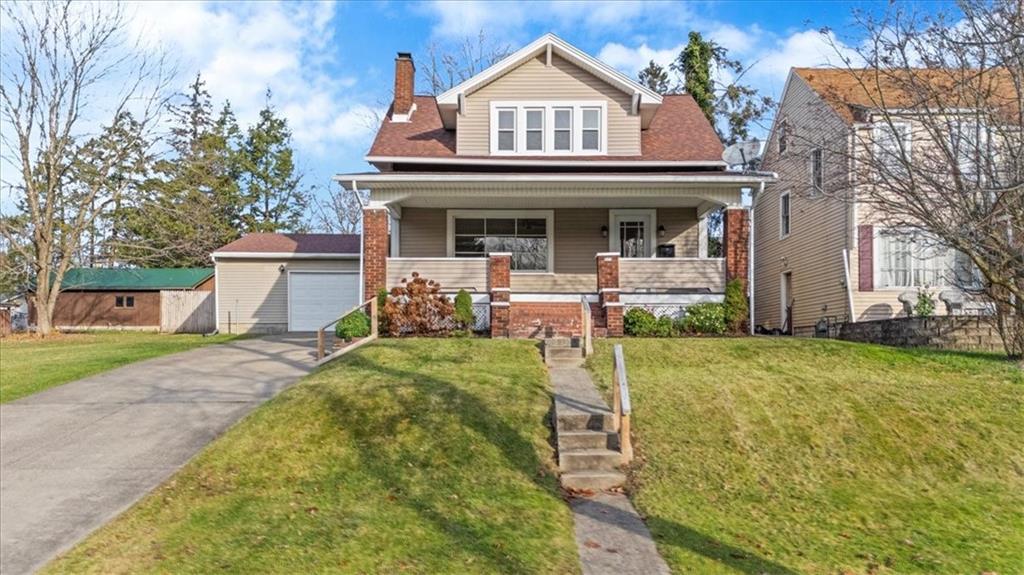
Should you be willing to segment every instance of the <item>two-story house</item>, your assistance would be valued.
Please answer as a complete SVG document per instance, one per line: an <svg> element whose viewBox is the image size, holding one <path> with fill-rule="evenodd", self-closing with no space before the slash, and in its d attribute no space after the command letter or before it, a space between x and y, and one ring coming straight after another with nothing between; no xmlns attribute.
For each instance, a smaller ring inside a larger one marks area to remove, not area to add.
<svg viewBox="0 0 1024 575"><path fill-rule="evenodd" d="M764 177L727 171L721 141L689 95L660 95L549 33L437 97L414 94L415 65L409 53L399 53L395 61L394 100L365 159L377 170L335 177L347 189L369 190L369 202L364 208L361 291L364 299L417 273L440 283L447 292L466 288L485 312L491 336L540 337L553 334L580 335L586 313L591 316L596 334L621 335L623 310L638 304L672 314L697 301L721 301L728 279L748 279L749 216L742 204L743 189L763 185ZM724 258L707 258L705 218L712 210L725 208Z"/></svg>
<svg viewBox="0 0 1024 575"><path fill-rule="evenodd" d="M890 227L884 214L875 213L865 195L865 186L872 185L872 174L862 172L877 169L882 162L907 158L913 162L929 144L930 134L918 124L910 97L897 88L871 84L868 71L857 72L837 69L793 68L790 72L764 154L762 167L779 175L753 198L754 324L800 335L812 332L820 320L859 321L904 317L922 289L936 299L935 314L946 314L946 308L939 299L971 281L971 267L960 254ZM887 102L888 121L884 120L877 102ZM856 79L854 73L864 74L863 82Z"/></svg>

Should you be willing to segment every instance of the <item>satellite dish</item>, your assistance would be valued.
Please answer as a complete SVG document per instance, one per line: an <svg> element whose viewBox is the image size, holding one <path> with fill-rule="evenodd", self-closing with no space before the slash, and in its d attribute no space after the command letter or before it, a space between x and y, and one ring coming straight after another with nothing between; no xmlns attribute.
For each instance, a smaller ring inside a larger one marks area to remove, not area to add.
<svg viewBox="0 0 1024 575"><path fill-rule="evenodd" d="M740 165L745 168L760 157L762 144L760 140L755 139L750 141L736 143L729 146L724 150L722 157L725 162L731 166Z"/></svg>

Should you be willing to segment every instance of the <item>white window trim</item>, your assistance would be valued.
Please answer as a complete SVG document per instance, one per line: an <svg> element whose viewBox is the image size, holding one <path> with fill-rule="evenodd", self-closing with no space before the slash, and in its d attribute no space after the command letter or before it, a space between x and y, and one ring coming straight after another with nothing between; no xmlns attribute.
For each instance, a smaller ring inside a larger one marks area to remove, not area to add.
<svg viewBox="0 0 1024 575"><path fill-rule="evenodd" d="M779 239L785 239L791 234L792 228L792 196L789 190L781 192L779 199L779 209L778 213L779 229ZM787 217L788 221L788 231L783 224L783 203L782 198L789 197Z"/></svg>
<svg viewBox="0 0 1024 575"><path fill-rule="evenodd" d="M890 127L890 125L883 122L879 123L875 123L872 129L872 136L874 140L874 157L876 161L882 161L884 151L880 145L881 137L880 131ZM912 134L912 125L908 122L892 122L891 127L898 131L901 127L906 129L906 140L904 144L906 154L908 161L912 161L913 157L912 150L913 141Z"/></svg>
<svg viewBox="0 0 1024 575"><path fill-rule="evenodd" d="M609 221L608 225L609 233L609 252L613 252L616 254L621 254L621 246L619 245L618 232L615 222L616 218L620 216L644 216L648 217L651 223L651 228L648 232L647 244L647 258L655 258L657 253L656 247L657 241L657 209L609 209Z"/></svg>
<svg viewBox="0 0 1024 575"><path fill-rule="evenodd" d="M490 138L490 154L496 156L523 156L534 155L557 156L591 156L608 154L608 104L605 100L585 101L527 101L491 101L489 134ZM543 150L527 151L525 146L526 134L525 110L545 108ZM567 151L563 150L554 150L554 108L569 108L573 110L572 121L572 149ZM601 119L599 145L599 150L582 150L582 112L584 108L600 108ZM514 151L498 150L498 109L516 109L516 140Z"/></svg>
<svg viewBox="0 0 1024 575"><path fill-rule="evenodd" d="M872 269L874 291L891 292L919 291L925 289L925 286L883 286L882 264L885 255L881 250L881 239L889 230L899 230L899 228L890 228L875 226L873 231L872 246ZM921 261L915 252L916 247L911 250L909 261L910 267L908 271L912 279L916 270L915 263ZM938 291L950 289L958 289L957 285L928 285L927 289L933 291L933 296L937 297ZM946 269L947 273L953 271Z"/></svg>
<svg viewBox="0 0 1024 575"><path fill-rule="evenodd" d="M546 235L548 246L547 266L545 270L530 271L526 270L509 270L513 274L522 274L526 275L547 274L553 273L554 263L554 210L486 210L464 209L447 209L446 246L447 257L455 259L455 218L542 218L546 220Z"/></svg>
<svg viewBox="0 0 1024 575"><path fill-rule="evenodd" d="M493 128L492 141L493 153L500 154L518 154L520 140L519 133L521 110L511 106L499 106L492 109L491 120L491 124ZM499 122L500 112L513 111L513 125L512 129L513 137L513 145L512 150L499 150L499 134L503 131L508 131L499 129Z"/></svg>
<svg viewBox="0 0 1024 575"><path fill-rule="evenodd" d="M825 159L823 147L814 147L810 149L808 157L808 174L809 182L812 192L815 193L823 192L825 181ZM820 155L821 182L819 186L815 181L814 172L814 157L816 152Z"/></svg>

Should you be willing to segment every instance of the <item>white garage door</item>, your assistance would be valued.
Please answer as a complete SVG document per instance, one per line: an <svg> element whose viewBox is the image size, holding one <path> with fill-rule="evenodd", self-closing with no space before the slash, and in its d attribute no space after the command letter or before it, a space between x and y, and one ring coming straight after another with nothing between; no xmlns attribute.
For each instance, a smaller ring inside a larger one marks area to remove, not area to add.
<svg viewBox="0 0 1024 575"><path fill-rule="evenodd" d="M324 272L290 272L289 277L289 331L314 331L335 319L341 314L358 304L358 273Z"/></svg>

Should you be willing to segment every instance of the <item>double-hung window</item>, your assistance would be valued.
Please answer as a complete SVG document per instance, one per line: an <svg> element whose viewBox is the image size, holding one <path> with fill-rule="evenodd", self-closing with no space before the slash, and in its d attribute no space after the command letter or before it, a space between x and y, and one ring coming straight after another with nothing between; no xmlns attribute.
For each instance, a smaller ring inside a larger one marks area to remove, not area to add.
<svg viewBox="0 0 1024 575"><path fill-rule="evenodd" d="M551 222L549 212L539 211L504 213L498 211L488 213L451 211L452 255L457 258L468 257L487 257L490 253L512 253L511 270L524 272L545 272L549 270L549 257Z"/></svg>
<svg viewBox="0 0 1024 575"><path fill-rule="evenodd" d="M545 110L542 108L531 108L525 110L526 122L525 121L526 130L525 137L526 143L525 147L527 151L531 151L542 152L544 148L544 122Z"/></svg>
<svg viewBox="0 0 1024 575"><path fill-rule="evenodd" d="M501 155L595 155L607 153L608 103L601 101L491 101L491 153Z"/></svg>
<svg viewBox="0 0 1024 575"><path fill-rule="evenodd" d="M950 144L951 150L956 159L958 170L962 177L969 181L977 182L981 173L983 165L989 158L987 130L977 122L970 120L956 120L951 123L950 136Z"/></svg>
<svg viewBox="0 0 1024 575"><path fill-rule="evenodd" d="M876 161L880 169L884 172L883 176L902 176L906 174L906 166L911 160L911 132L909 123L880 123L873 128L874 140L874 150Z"/></svg>
<svg viewBox="0 0 1024 575"><path fill-rule="evenodd" d="M811 188L812 194L823 191L824 181L823 152L821 148L813 148L810 153L810 172Z"/></svg>
<svg viewBox="0 0 1024 575"><path fill-rule="evenodd" d="M783 238L787 237L790 233L791 217L791 196L789 192L783 192L780 196L780 237Z"/></svg>
<svg viewBox="0 0 1024 575"><path fill-rule="evenodd" d="M554 117L553 148L556 151L572 151L573 108L555 108L553 112Z"/></svg>
<svg viewBox="0 0 1024 575"><path fill-rule="evenodd" d="M516 119L517 111L513 108L502 108L497 110L497 150L504 152L516 152Z"/></svg>
<svg viewBox="0 0 1024 575"><path fill-rule="evenodd" d="M581 149L587 151L599 151L601 138L601 110L598 108L582 108L582 134Z"/></svg>

